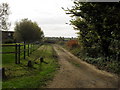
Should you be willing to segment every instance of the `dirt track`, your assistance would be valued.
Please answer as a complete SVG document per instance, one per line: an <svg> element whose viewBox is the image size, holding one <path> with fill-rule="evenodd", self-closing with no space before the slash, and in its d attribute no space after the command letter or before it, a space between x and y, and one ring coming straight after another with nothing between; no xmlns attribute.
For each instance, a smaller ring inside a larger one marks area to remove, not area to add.
<svg viewBox="0 0 120 90"><path fill-rule="evenodd" d="M103 71L97 69L92 65L86 63L76 57L66 50L61 47L57 45L54 45L54 48L58 55L59 64L61 65L60 68L60 69L53 80L49 82L47 88L117 88L118 86L118 77L116 75ZM70 62L70 61L79 63L81 65L78 67L76 66L71 63Z"/></svg>

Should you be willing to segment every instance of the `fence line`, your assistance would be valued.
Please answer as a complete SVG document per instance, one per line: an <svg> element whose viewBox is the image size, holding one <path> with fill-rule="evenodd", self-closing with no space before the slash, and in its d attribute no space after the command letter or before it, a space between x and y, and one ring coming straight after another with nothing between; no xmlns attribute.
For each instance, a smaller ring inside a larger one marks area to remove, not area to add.
<svg viewBox="0 0 120 90"><path fill-rule="evenodd" d="M5 47L15 47L15 51L13 52L9 51L11 52L0 52L0 54L15 54L15 58L14 56L15 60L15 64L20 64L20 61L22 57L21 58L21 54L23 55L23 59L26 59L26 56L29 56L34 50L38 48L40 44L35 44L31 43L29 44L25 44L19 45L21 44L9 45L0 45L0 46ZM22 53L23 53L24 54L22 54Z"/></svg>

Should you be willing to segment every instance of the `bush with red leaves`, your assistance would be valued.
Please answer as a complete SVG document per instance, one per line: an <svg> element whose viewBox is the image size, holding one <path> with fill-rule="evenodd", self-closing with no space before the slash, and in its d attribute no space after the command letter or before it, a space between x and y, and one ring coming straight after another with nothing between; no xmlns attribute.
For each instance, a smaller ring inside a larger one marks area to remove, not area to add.
<svg viewBox="0 0 120 90"><path fill-rule="evenodd" d="M67 42L67 46L71 47L72 48L79 46L78 45L78 41L76 40L70 40Z"/></svg>

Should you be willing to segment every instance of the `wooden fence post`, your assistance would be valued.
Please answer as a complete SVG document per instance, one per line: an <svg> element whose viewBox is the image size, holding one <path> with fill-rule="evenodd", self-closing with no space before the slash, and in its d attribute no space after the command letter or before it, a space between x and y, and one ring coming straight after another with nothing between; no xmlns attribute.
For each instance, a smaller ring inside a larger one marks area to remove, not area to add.
<svg viewBox="0 0 120 90"><path fill-rule="evenodd" d="M32 48L31 43L30 46L30 53L31 55Z"/></svg>
<svg viewBox="0 0 120 90"><path fill-rule="evenodd" d="M28 57L29 55L29 43L28 45Z"/></svg>
<svg viewBox="0 0 120 90"><path fill-rule="evenodd" d="M15 64L17 64L17 52L18 54L17 47L17 43L15 46Z"/></svg>
<svg viewBox="0 0 120 90"><path fill-rule="evenodd" d="M24 41L24 60L26 57L26 45Z"/></svg>
<svg viewBox="0 0 120 90"><path fill-rule="evenodd" d="M34 50L34 44L32 44L32 53Z"/></svg>
<svg viewBox="0 0 120 90"><path fill-rule="evenodd" d="M20 64L20 43L18 46L18 64Z"/></svg>
<svg viewBox="0 0 120 90"><path fill-rule="evenodd" d="M5 79L6 79L5 68L2 68L2 78Z"/></svg>
<svg viewBox="0 0 120 90"><path fill-rule="evenodd" d="M30 55L32 51L32 44L30 44Z"/></svg>

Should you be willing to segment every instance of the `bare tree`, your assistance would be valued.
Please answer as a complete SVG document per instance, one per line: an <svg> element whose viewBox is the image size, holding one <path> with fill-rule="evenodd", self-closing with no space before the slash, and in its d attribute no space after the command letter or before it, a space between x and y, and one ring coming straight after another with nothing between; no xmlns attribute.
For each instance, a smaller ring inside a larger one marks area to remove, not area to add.
<svg viewBox="0 0 120 90"><path fill-rule="evenodd" d="M9 14L10 14L9 7L10 6L6 3L2 3L1 5L0 3L0 30L8 30L10 25L10 24L11 23L7 22Z"/></svg>

